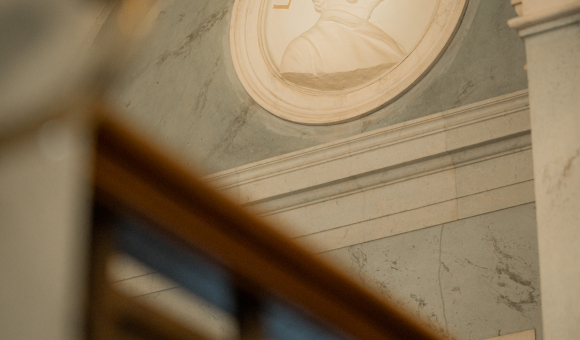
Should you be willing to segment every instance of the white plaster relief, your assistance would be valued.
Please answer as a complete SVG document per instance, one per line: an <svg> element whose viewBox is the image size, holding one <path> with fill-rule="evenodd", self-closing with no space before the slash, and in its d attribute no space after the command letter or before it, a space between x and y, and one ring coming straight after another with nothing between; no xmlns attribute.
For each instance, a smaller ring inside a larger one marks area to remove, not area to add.
<svg viewBox="0 0 580 340"><path fill-rule="evenodd" d="M378 73L390 70L403 60L407 53L403 46L377 26L368 21L372 13L382 0L347 2L340 5L340 1L324 0L314 0L315 10L321 14L315 25L290 42L283 54L280 65L280 72L284 78L294 83L308 88L326 91L331 90L341 90L363 84Z"/></svg>
<svg viewBox="0 0 580 340"><path fill-rule="evenodd" d="M236 0L232 16L230 41L233 59L237 74L248 93L264 108L283 119L306 124L330 124L352 120L396 98L418 81L431 67L448 45L460 22L468 0L418 0L413 2L398 0L329 0L297 1L280 4L280 0L264 0L260 1Z"/></svg>

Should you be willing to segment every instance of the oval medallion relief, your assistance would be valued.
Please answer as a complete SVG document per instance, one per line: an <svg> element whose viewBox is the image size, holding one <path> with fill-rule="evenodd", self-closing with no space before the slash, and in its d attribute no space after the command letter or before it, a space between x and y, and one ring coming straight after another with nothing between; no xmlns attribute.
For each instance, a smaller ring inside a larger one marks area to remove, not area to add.
<svg viewBox="0 0 580 340"><path fill-rule="evenodd" d="M396 99L418 81L440 57L460 23L468 0L236 0L232 17L230 39L233 61L238 75L244 87L255 100L267 110L283 119L304 124L331 124L352 120Z"/></svg>

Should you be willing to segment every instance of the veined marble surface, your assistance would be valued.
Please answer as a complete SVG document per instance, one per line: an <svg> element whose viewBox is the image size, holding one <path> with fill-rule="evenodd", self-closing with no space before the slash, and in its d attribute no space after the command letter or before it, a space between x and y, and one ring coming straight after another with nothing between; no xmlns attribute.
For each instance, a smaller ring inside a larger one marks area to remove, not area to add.
<svg viewBox="0 0 580 340"><path fill-rule="evenodd" d="M240 203L252 206L273 221L274 226L318 254L375 289L385 298L394 299L414 316L425 319L441 332L456 335L457 339L478 340L533 328L541 329L536 229L529 115L527 91L515 93L294 153L223 172L206 178ZM129 267L117 274L117 286L130 289L136 295L178 310L188 310L173 297L180 295L178 288L158 278L158 274L141 270L140 274ZM217 331L229 329L226 324L217 323Z"/></svg>
<svg viewBox="0 0 580 340"><path fill-rule="evenodd" d="M442 333L451 334L453 339L478 340L534 328L538 330L537 340L541 340L541 318L539 272L534 204L529 204L414 232L370 242L324 253L322 257L339 265L347 273L376 289L384 297L396 300L400 306L415 316L428 322Z"/></svg>
<svg viewBox="0 0 580 340"><path fill-rule="evenodd" d="M147 44L141 51L134 65L111 92L110 97L117 106L121 116L141 128L153 140L194 166L210 173L228 169L414 119L526 88L527 84L523 44L505 22L516 14L505 0L470 0L463 22L446 52L426 77L405 95L392 104L356 121L332 126L305 126L291 123L275 117L256 104L244 90L235 73L229 46L229 27L233 0L161 0L161 12Z"/></svg>
<svg viewBox="0 0 580 340"><path fill-rule="evenodd" d="M413 316L423 320L443 334L451 335L453 340L480 340L509 334L504 340L542 340L542 331L535 212L535 205L531 203L392 237L372 241L322 253L321 257L377 292L381 296L394 302ZM231 317L193 296L189 296L184 290L159 275L125 260L115 265L114 282L115 287L160 309L210 336L222 340L235 339L237 333ZM528 331L516 337L513 333L531 329L537 330L537 338L530 338Z"/></svg>
<svg viewBox="0 0 580 340"><path fill-rule="evenodd" d="M522 16L509 22L525 40L530 80L530 106L533 136L534 172L537 178L535 189L537 200L538 233L542 288L542 297L544 321L544 335L546 339L577 339L580 333L580 271L577 266L580 259L580 135L580 100L578 94L580 82L580 0L556 0L550 1L524 0Z"/></svg>
<svg viewBox="0 0 580 340"><path fill-rule="evenodd" d="M328 213L343 211L344 215L361 217L359 221L370 223L362 231L374 228L378 233L355 233L350 235L368 235L367 239L352 238L342 245L338 237L325 256L344 259L348 272L359 275L349 251L361 248L368 258L364 273L371 283L376 279L392 288L390 296L397 299L415 313L466 339L479 340L503 334L541 327L537 299L537 277L535 227L529 143L529 122L523 112L513 112L513 120L499 114L490 126L484 121L472 125L470 132L442 137L426 151L443 156L417 166L409 165L400 173L387 171L386 179L370 170L370 178L386 181L411 172L422 173L430 167L441 169L443 164L462 163L467 155L486 160L435 175L405 184L422 190L437 189L420 199L443 204L452 209L439 209L439 205L420 206L433 214L419 214L407 208L417 208L412 189L394 190L404 184L384 185L385 191L369 197L367 187L341 206L331 200L335 210L320 210ZM201 167L209 173L226 170L383 128L445 111L527 88L523 44L505 22L516 14L506 0L470 0L463 23L447 51L426 77L400 99L362 119L338 125L313 127L294 124L275 117L256 104L245 91L236 76L229 48L229 25L233 0L166 0L149 43L132 69L110 94L123 118L129 120L192 167ZM310 227L337 226L341 216L336 215L333 224L324 216L311 209ZM468 214L459 216L453 209L458 206L453 197L464 198ZM408 227L402 235L386 234L389 224ZM396 206L388 205L382 198L395 197L400 193L408 195ZM437 212L444 212L449 219L433 223ZM460 185L450 188L437 181L442 178ZM460 143L469 143L472 152L462 153ZM514 273L521 276L524 286L509 278ZM160 293L159 286L152 285L148 295ZM454 259L453 255L469 259L474 265ZM325 169L320 168L313 178L323 178ZM405 270L399 277L391 266ZM492 238L497 240L498 248L507 255L497 252ZM458 150L453 154L443 155L449 148ZM374 160L389 160L388 153ZM490 181L479 181L477 176L483 176ZM393 274L393 281L386 281L389 273ZM390 170L386 164L376 169ZM417 217L428 216L425 220L412 220ZM388 258L382 252L392 249ZM419 185L421 180L433 187ZM404 155L393 148L393 154ZM407 262L407 269L398 266ZM290 199L283 204L294 204ZM394 215L393 208L401 209ZM414 274L424 271L424 276Z"/></svg>

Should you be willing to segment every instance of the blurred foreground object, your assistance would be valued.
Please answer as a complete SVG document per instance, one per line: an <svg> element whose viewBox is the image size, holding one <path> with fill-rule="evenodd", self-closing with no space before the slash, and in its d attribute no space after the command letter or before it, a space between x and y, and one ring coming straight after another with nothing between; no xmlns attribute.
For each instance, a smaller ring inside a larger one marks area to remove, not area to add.
<svg viewBox="0 0 580 340"><path fill-rule="evenodd" d="M208 187L177 163L103 114L95 124L97 139L94 176L95 201L92 240L90 307L90 339L210 339L191 327L134 299L112 282L111 269L119 256L129 257L147 267L146 273L154 272L188 291L220 314L237 321L230 335L233 339L310 340L436 340L441 338L397 307L382 300L372 293L326 264L263 222Z"/></svg>
<svg viewBox="0 0 580 340"><path fill-rule="evenodd" d="M154 2L145 0L94 2L66 0L9 0L0 5L0 261L0 339L26 339L61 340L82 339L207 339L179 321L134 299L111 284L109 267L120 254L130 257L184 288L235 321L230 334L236 338L289 340L310 339L362 339L367 340L438 339L431 332L272 230L263 223L209 189L181 167L110 119L97 103L110 82L130 58L155 16Z"/></svg>
<svg viewBox="0 0 580 340"><path fill-rule="evenodd" d="M0 4L0 138L45 120L52 115L58 115L73 108L87 108L129 60L156 17L155 0L110 0L106 1L70 0L3 0Z"/></svg>
<svg viewBox="0 0 580 340"><path fill-rule="evenodd" d="M2 0L0 4L0 304L0 339L35 339L58 340L79 339L84 335L84 313L83 308L85 263L87 258L90 205L90 177L93 137L90 123L92 107L107 84L130 57L155 13L152 1L140 0L138 5L132 1L32 0Z"/></svg>

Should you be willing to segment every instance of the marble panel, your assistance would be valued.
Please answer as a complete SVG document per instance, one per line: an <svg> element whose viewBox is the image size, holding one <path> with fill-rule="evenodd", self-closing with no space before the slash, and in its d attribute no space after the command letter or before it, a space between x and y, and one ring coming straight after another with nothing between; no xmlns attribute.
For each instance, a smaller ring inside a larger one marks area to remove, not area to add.
<svg viewBox="0 0 580 340"><path fill-rule="evenodd" d="M534 328L541 331L541 318L535 213L535 204L527 204L429 228L322 253L321 257L336 264L341 270L371 287L384 297L393 301L413 315L425 320L441 332L452 334L454 339L478 340Z"/></svg>
<svg viewBox="0 0 580 340"><path fill-rule="evenodd" d="M458 338L483 338L495 335L507 334L532 328L541 329L540 287L535 212L535 205L529 204L460 221L443 226L441 236L443 252L441 260L441 288L447 291L450 299L445 302L450 309L447 317L450 324L457 329L454 333ZM484 319L487 324L477 324ZM496 328L494 332L489 328Z"/></svg>
<svg viewBox="0 0 580 340"><path fill-rule="evenodd" d="M541 316L539 301L539 285L535 223L535 204L528 204L394 236L381 234L381 225L377 223L371 242L364 239L353 239L350 245L331 250L320 247L317 251L322 258L336 264L338 269L356 278L413 315L426 321L441 332L453 334L453 339L477 340L531 328L541 329ZM218 335L218 339L226 339L236 332L228 322L228 316L197 300L157 274L150 274L140 277L115 283L116 287L147 302L194 327L200 327L209 334ZM410 225L416 212L408 212L394 219L380 221L397 228L399 223ZM433 213L454 208L453 206L430 206ZM330 240L328 244L340 244L338 236ZM436 216L432 214L427 220L436 221ZM454 216L442 216L443 220Z"/></svg>
<svg viewBox="0 0 580 340"><path fill-rule="evenodd" d="M316 233L309 234L296 238L297 241L305 245L311 249L316 253L328 251L392 236L409 232L440 224L457 220L457 199L431 205L420 208L365 221Z"/></svg>
<svg viewBox="0 0 580 340"><path fill-rule="evenodd" d="M389 236L418 229L532 202L534 198L531 164L531 153L528 147L466 163L453 169L413 176L403 181L386 182L385 184L372 186L367 189L348 191L342 194L322 196L316 200L273 212L263 214L290 237L300 237L309 244L321 243L316 248L332 249L356 243L369 241L373 235ZM353 184L362 185L361 178L352 179ZM305 196L306 191L296 195ZM267 210L268 205L260 207ZM449 219L441 220L446 215ZM346 182L340 186L347 187Z"/></svg>
<svg viewBox="0 0 580 340"><path fill-rule="evenodd" d="M267 221L271 221L278 228L289 237L296 237L335 228L344 225L355 223L365 219L365 213L364 209L365 201L364 193L348 195L332 200L324 200L318 203L309 204L267 216Z"/></svg>
<svg viewBox="0 0 580 340"><path fill-rule="evenodd" d="M514 112L507 112L503 115L494 119L483 119L479 121L474 121L467 126L462 126L459 128L451 128L447 130L447 145L449 149L454 149L463 145L471 145L485 142L490 140L502 138L513 134L530 130L529 110L527 108L515 109Z"/></svg>
<svg viewBox="0 0 580 340"><path fill-rule="evenodd" d="M532 153L531 148L526 148L521 151L502 155L491 159L485 159L481 161L456 168L457 196L462 197L513 184L528 181L533 179Z"/></svg>
<svg viewBox="0 0 580 340"><path fill-rule="evenodd" d="M458 199L458 216L460 219L502 209L513 206L535 202L534 181L527 181L480 193Z"/></svg>
<svg viewBox="0 0 580 340"><path fill-rule="evenodd" d="M415 233L410 233L367 243L355 245L321 254L321 258L335 264L339 270L363 283L377 292L383 297L392 301L415 317L431 320L430 324L435 324L439 330L444 325L441 292L438 287L440 243L439 242L441 227L434 227Z"/></svg>
<svg viewBox="0 0 580 340"><path fill-rule="evenodd" d="M270 219L279 222L288 227L287 234L291 236L299 236L313 233L384 216L418 208L454 199L456 194L455 185L455 172L451 169L416 178L374 188L313 204L308 205L269 216Z"/></svg>
<svg viewBox="0 0 580 340"><path fill-rule="evenodd" d="M533 183L525 182L516 185L512 185L491 190L475 195L463 197L398 213L347 225L317 232L309 232L295 239L317 252L332 250L377 239L414 231L444 223L447 223L499 210L534 202ZM279 220L282 230L294 230L293 225L283 220ZM335 212L331 210L327 215L331 215Z"/></svg>

